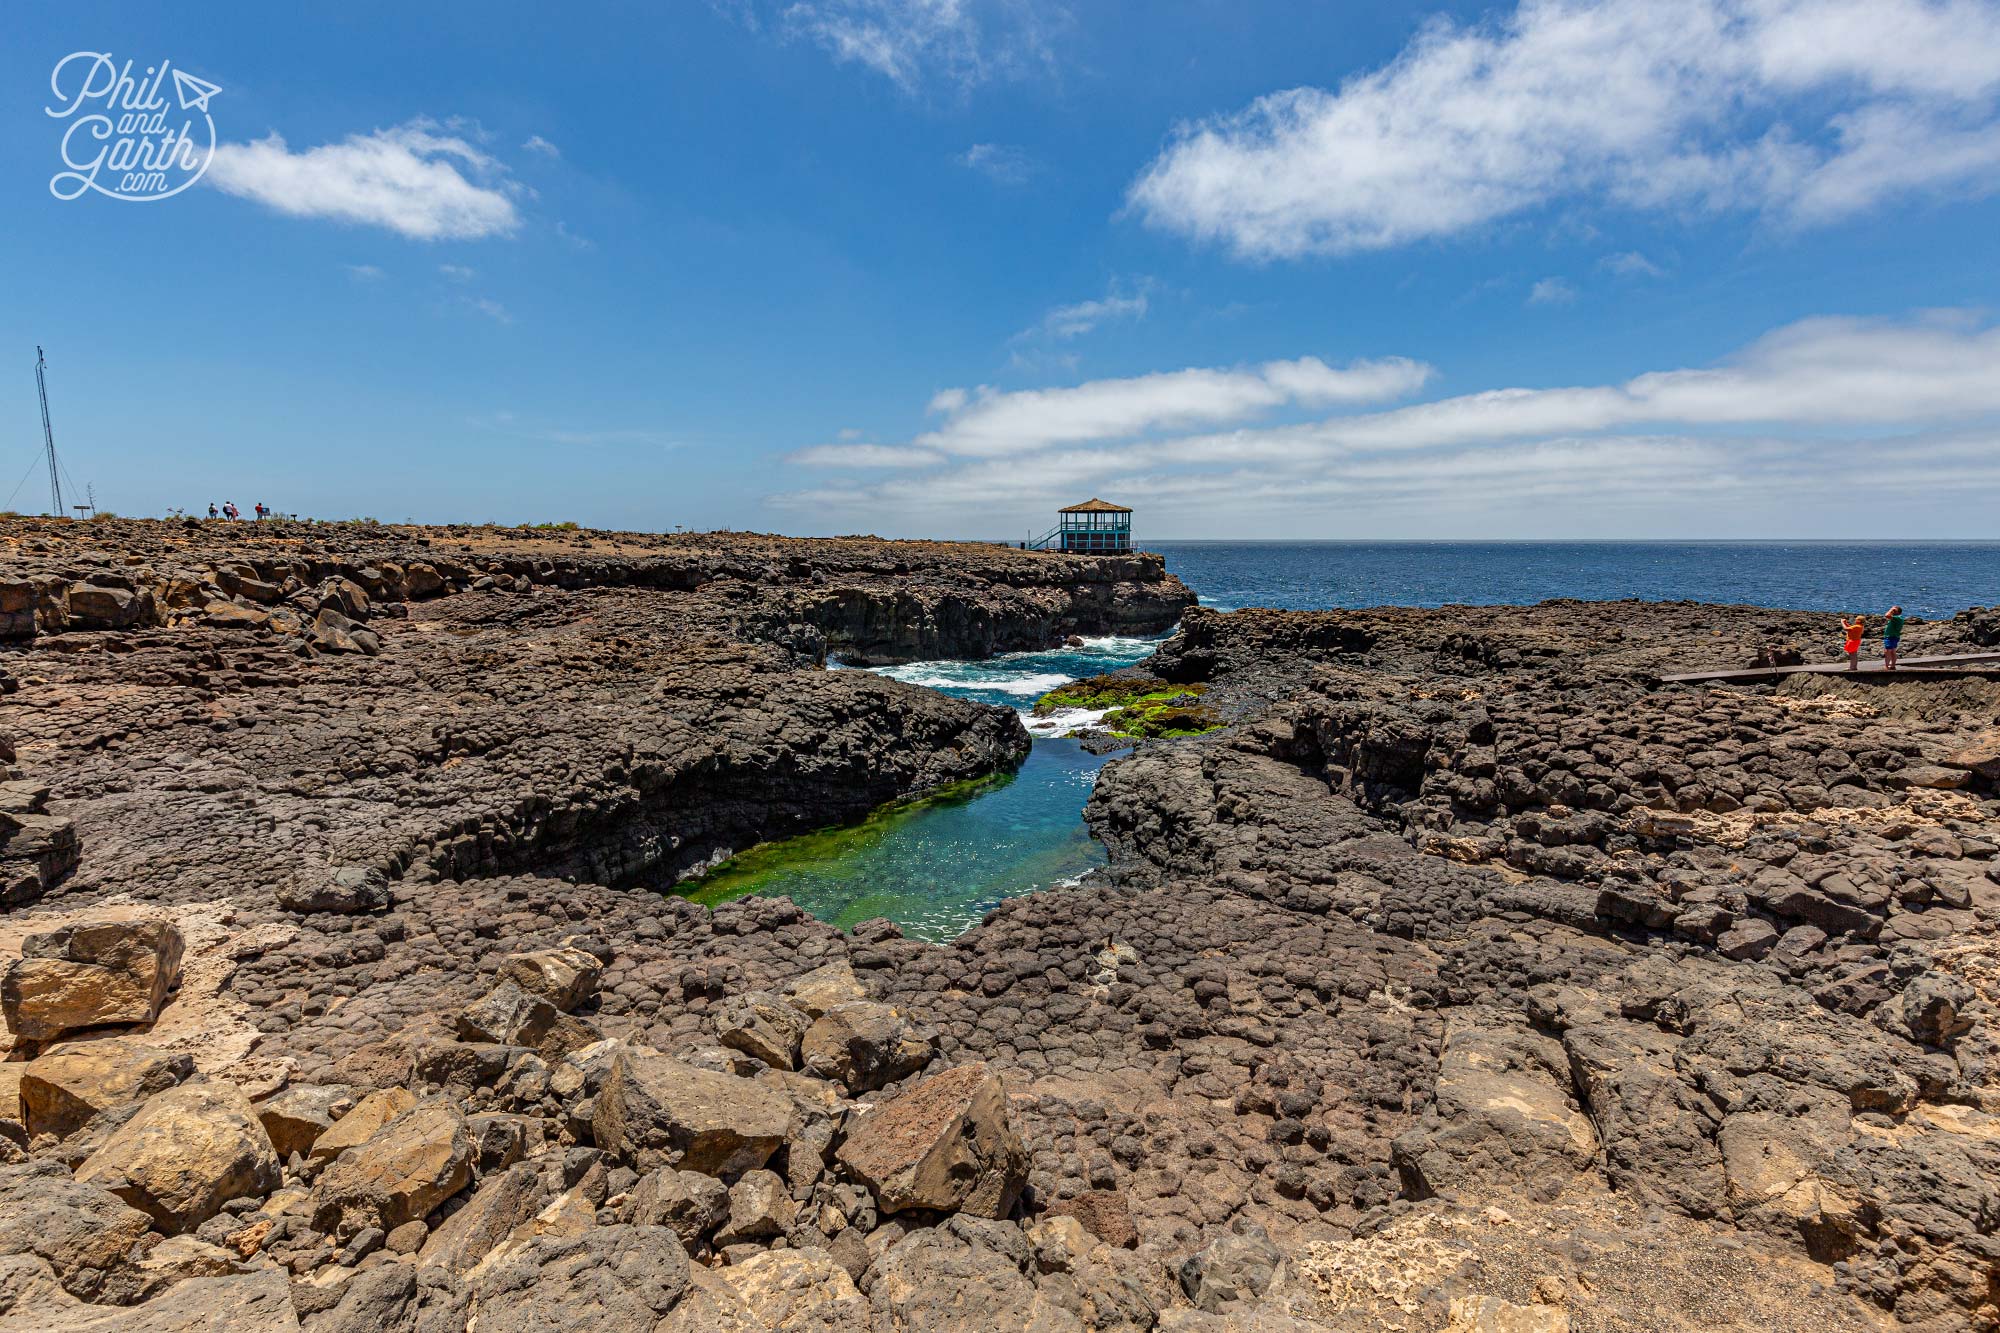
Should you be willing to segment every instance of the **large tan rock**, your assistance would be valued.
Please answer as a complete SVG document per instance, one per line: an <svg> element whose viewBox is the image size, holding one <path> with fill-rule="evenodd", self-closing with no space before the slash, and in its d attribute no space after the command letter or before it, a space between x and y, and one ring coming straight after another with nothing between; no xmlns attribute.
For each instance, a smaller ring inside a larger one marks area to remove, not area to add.
<svg viewBox="0 0 2000 1333"><path fill-rule="evenodd" d="M157 1016L179 974L183 943L180 931L168 920L148 920L74 925L25 938L22 958L10 964L0 982L0 1007L17 1038L36 1041L50 1040L72 1031L113 1023L151 1023Z"/></svg>
<svg viewBox="0 0 2000 1333"><path fill-rule="evenodd" d="M797 1066L803 1037L812 1020L797 1009L774 996L760 992L750 992L727 999L714 1020L721 1045L749 1055L776 1069L791 1071Z"/></svg>
<svg viewBox="0 0 2000 1333"><path fill-rule="evenodd" d="M733 1176L764 1165L783 1143L794 1121L790 1099L758 1081L697 1067L651 1052L626 1048L614 1061L595 1102L593 1125L597 1147L643 1172L667 1165L717 1176Z"/></svg>
<svg viewBox="0 0 2000 1333"><path fill-rule="evenodd" d="M371 1137L327 1166L313 1187L312 1202L316 1228L346 1237L369 1225L389 1230L406 1222L423 1218L469 1183L474 1145L462 1112L444 1100L423 1101L389 1121Z"/></svg>
<svg viewBox="0 0 2000 1333"><path fill-rule="evenodd" d="M154 1096L87 1159L75 1176L80 1183L100 1185L153 1218L157 1230L170 1235L196 1228L236 1197L267 1195L280 1184L280 1163L267 1134L242 1091L226 1081L185 1084Z"/></svg>
<svg viewBox="0 0 2000 1333"><path fill-rule="evenodd" d="M0 1333L174 1333L300 1333L285 1272L274 1267L234 1275L196 1278L180 1283L141 1305L126 1307L79 1305L56 1311L28 1313L29 1322L0 1322Z"/></svg>
<svg viewBox="0 0 2000 1333"><path fill-rule="evenodd" d="M1522 1191L1538 1199L1550 1199L1581 1179L1595 1183L1591 1168L1599 1147L1595 1128L1576 1103L1569 1082L1568 1066L1561 1044L1525 1028L1460 1024L1448 1028L1431 1107L1418 1125L1393 1141L1392 1159L1408 1189L1416 1198L1450 1192L1472 1197L1484 1190Z"/></svg>
<svg viewBox="0 0 2000 1333"><path fill-rule="evenodd" d="M869 1001L854 1001L834 1005L821 1014L805 1032L801 1045L801 1066L814 1076L838 1081L855 1093L873 1090L922 1070L932 1057L935 1039L909 1022L891 1006Z"/></svg>
<svg viewBox="0 0 2000 1333"><path fill-rule="evenodd" d="M486 995L461 1009L455 1020L461 1040L527 1048L535 1051L546 1061L553 1063L604 1039L591 1024L561 1012L552 1002L508 980L502 980Z"/></svg>
<svg viewBox="0 0 2000 1333"><path fill-rule="evenodd" d="M26 1067L22 1062L0 1062L0 1120L23 1121L23 1110L19 1091L21 1079Z"/></svg>
<svg viewBox="0 0 2000 1333"><path fill-rule="evenodd" d="M520 1227L538 1215L555 1198L538 1165L524 1162L487 1177L467 1202L429 1234L418 1256L423 1265L441 1267L461 1276L470 1272Z"/></svg>
<svg viewBox="0 0 2000 1333"><path fill-rule="evenodd" d="M556 949L513 955L502 961L498 974L500 979L510 981L531 993L540 996L566 1014L596 996L602 973L602 965L597 958L580 948L564 947Z"/></svg>
<svg viewBox="0 0 2000 1333"><path fill-rule="evenodd" d="M916 1208L966 1212L986 1218L1004 1218L1016 1201L1026 1176L1026 1151L1007 1116L1006 1095L1001 1078L982 1062L954 1068L924 1080L861 1116L836 1154L840 1162L874 1192L879 1208L890 1213Z"/></svg>
<svg viewBox="0 0 2000 1333"><path fill-rule="evenodd" d="M834 1005L868 999L868 995L848 962L841 961L828 964L797 977L784 988L784 998L810 1018L818 1018Z"/></svg>
<svg viewBox="0 0 2000 1333"><path fill-rule="evenodd" d="M656 1333L866 1333L875 1327L871 1309L846 1271L823 1250L768 1250L720 1270L694 1269L692 1286Z"/></svg>
<svg viewBox="0 0 2000 1333"><path fill-rule="evenodd" d="M257 1104L258 1117L281 1160L289 1160L294 1153L304 1155L310 1152L319 1139L359 1104L355 1091L343 1085L298 1084L290 1086Z"/></svg>
<svg viewBox="0 0 2000 1333"><path fill-rule="evenodd" d="M337 1158L345 1151L368 1141L387 1124L417 1104L417 1098L405 1088L393 1087L379 1090L368 1095L314 1139L307 1153L308 1164L323 1164Z"/></svg>
<svg viewBox="0 0 2000 1333"><path fill-rule="evenodd" d="M48 1133L67 1138L103 1112L138 1102L177 1085L193 1074L193 1060L185 1054L171 1054L134 1040L118 1038L79 1043L45 1054L23 1066L19 1089L27 1131L32 1135Z"/></svg>

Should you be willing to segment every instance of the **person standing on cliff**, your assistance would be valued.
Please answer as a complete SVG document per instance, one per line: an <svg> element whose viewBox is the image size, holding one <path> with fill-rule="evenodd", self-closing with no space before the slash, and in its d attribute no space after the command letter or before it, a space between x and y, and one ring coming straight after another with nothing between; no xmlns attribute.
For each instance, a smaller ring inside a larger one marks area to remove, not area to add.
<svg viewBox="0 0 2000 1333"><path fill-rule="evenodd" d="M1859 664L1859 654L1866 621L1856 614L1851 621L1844 618L1841 623L1845 636L1844 652L1847 657L1850 671L1857 671Z"/></svg>
<svg viewBox="0 0 2000 1333"><path fill-rule="evenodd" d="M1900 605L1892 605L1887 614L1882 642L1884 670L1896 670L1900 639L1904 631L1905 619Z"/></svg>

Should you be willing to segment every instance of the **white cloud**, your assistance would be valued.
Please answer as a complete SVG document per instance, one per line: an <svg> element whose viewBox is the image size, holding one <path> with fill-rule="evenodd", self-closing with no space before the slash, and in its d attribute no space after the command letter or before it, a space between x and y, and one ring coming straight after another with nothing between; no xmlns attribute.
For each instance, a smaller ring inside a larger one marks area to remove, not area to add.
<svg viewBox="0 0 2000 1333"><path fill-rule="evenodd" d="M1664 277L1664 270L1640 252L1632 251L1607 255L1598 262L1600 268L1620 276L1629 277Z"/></svg>
<svg viewBox="0 0 2000 1333"><path fill-rule="evenodd" d="M1137 506L1160 535L1634 535L1641 531L1722 536L1754 531L1835 535L1819 518L1843 507L1865 516L1878 499L1912 508L2000 494L2000 324L1962 312L1933 312L1902 320L1815 318L1779 328L1715 365L1651 372L1617 382L1542 389L1498 388L1382 411L1347 412L1296 424L1171 434L1203 420L1227 426L1260 410L1252 378L1289 402L1325 401L1335 371L1311 359L1231 372L1177 372L1030 394L967 394L945 409L945 423L907 446L869 446L950 456L918 474L815 487L771 498L779 506L993 536L1042 523L1053 506L1096 493ZM1334 395L1333 406L1358 406L1358 394ZM1881 535L1926 535L1889 526Z"/></svg>
<svg viewBox="0 0 2000 1333"><path fill-rule="evenodd" d="M205 180L229 194L252 199L291 216L324 218L383 227L419 240L473 239L510 233L520 224L513 191L499 163L431 120L417 120L395 128L354 135L342 141L294 153L276 132L259 141L216 146Z"/></svg>
<svg viewBox="0 0 2000 1333"><path fill-rule="evenodd" d="M1088 333L1104 322L1123 319L1143 319L1150 305L1145 284L1130 295L1121 294L1115 287L1101 298L1055 307L1048 312L1037 326L1018 335L1017 339L1039 336L1056 341L1068 341Z"/></svg>
<svg viewBox="0 0 2000 1333"><path fill-rule="evenodd" d="M1571 283L1558 275L1539 280L1533 284L1527 299L1529 304L1569 304L1577 298L1577 291Z"/></svg>
<svg viewBox="0 0 2000 1333"><path fill-rule="evenodd" d="M476 271L469 267L453 264L441 264L438 269L442 276L456 282L464 282L469 281L476 276Z"/></svg>
<svg viewBox="0 0 2000 1333"><path fill-rule="evenodd" d="M343 266L350 277L358 281L369 282L378 281L384 277L384 270L374 264L349 264Z"/></svg>
<svg viewBox="0 0 2000 1333"><path fill-rule="evenodd" d="M915 92L928 81L939 80L964 89L998 78L1018 77L1053 66L1054 39L1071 22L1067 9L1055 0L740 0L721 9L753 31L769 30L816 43L838 62L856 64L885 77L906 92Z"/></svg>
<svg viewBox="0 0 2000 1333"><path fill-rule="evenodd" d="M1476 27L1435 20L1388 66L1347 80L1337 91L1306 87L1269 94L1238 113L1184 126L1129 190L1129 205L1151 224L1261 259L1368 250L1453 235L1557 200L1599 200L1630 208L1757 210L1800 224L1827 222L1909 194L1990 194L2000 182L2000 5L1982 0L1525 0L1509 17Z"/></svg>
<svg viewBox="0 0 2000 1333"><path fill-rule="evenodd" d="M930 450L906 446L894 446L866 443L841 443L808 447L790 455L790 461L807 466L867 469L882 468L902 468L931 466L945 461L944 455Z"/></svg>
<svg viewBox="0 0 2000 1333"><path fill-rule="evenodd" d="M561 155L560 149L554 144L538 134L530 136L521 146L523 150L533 152L551 159L559 159Z"/></svg>
<svg viewBox="0 0 2000 1333"><path fill-rule="evenodd" d="M466 304L472 309L501 325L510 325L515 322L513 316L502 303L491 298L481 297L474 297L466 299Z"/></svg>
<svg viewBox="0 0 2000 1333"><path fill-rule="evenodd" d="M1032 178L1039 166L1036 160L1024 150L1014 146L986 143L978 143L969 148L958 159L961 165L981 173L997 183L1010 186L1022 185Z"/></svg>
<svg viewBox="0 0 2000 1333"><path fill-rule="evenodd" d="M976 391L948 390L932 399L931 410L948 415L947 422L913 442L920 447L954 455L1005 455L1025 453L1054 445L1127 438L1146 431L1183 429L1238 421L1287 405L1314 407L1388 399L1416 390L1430 377L1432 368L1400 357L1360 362L1337 370L1312 357L1236 369L1189 369L1130 378L1093 381L1072 387L1002 392L983 386Z"/></svg>

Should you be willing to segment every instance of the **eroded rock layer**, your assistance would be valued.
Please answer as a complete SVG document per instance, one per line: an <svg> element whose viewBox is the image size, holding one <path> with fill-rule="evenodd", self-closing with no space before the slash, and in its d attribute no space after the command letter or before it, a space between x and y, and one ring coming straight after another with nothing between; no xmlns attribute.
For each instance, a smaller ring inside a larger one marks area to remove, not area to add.
<svg viewBox="0 0 2000 1333"><path fill-rule="evenodd" d="M1195 611L1143 671L1201 691L1224 730L1140 745L1103 772L1088 817L1113 854L1105 882L1008 902L951 945L916 943L880 920L842 934L776 899L707 910L655 890L721 852L1012 761L1025 742L1013 715L817 663L827 651L873 660L1043 645L1063 634L1163 628L1189 600L1153 560L1073 561L983 547L487 531L15 525L7 549L8 915L0 919L0 1004L17 1039L0 1072L0 1328L168 1326L204 1311L214 1327L337 1329L1578 1329L1994 1327L1999 1198L1993 1088L1999 686L1990 680L1797 678L1779 687L1661 686L1658 675L1795 647L1828 657L1835 618L1743 608L1633 604L1216 615ZM1911 653L2000 641L2000 615L1911 626Z"/></svg>

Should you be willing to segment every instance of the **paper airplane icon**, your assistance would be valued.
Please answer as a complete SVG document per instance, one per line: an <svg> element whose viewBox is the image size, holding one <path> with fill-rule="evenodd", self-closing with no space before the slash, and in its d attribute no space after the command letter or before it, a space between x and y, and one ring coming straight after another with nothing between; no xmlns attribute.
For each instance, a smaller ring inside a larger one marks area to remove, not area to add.
<svg viewBox="0 0 2000 1333"><path fill-rule="evenodd" d="M221 91L219 86L189 74L177 67L172 70L181 109L198 109L207 113L209 99Z"/></svg>

